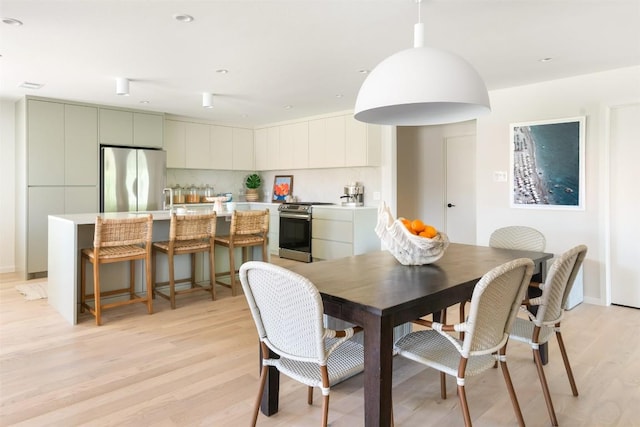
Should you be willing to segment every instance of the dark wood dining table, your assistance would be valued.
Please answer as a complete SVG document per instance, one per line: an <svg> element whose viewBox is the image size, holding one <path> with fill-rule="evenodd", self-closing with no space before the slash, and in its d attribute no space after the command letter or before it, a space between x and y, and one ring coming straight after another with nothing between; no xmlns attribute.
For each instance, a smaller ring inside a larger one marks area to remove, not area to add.
<svg viewBox="0 0 640 427"><path fill-rule="evenodd" d="M339 259L292 266L288 268L308 278L317 286L323 299L325 314L362 326L364 330L364 408L365 426L390 426L392 414L391 409L394 327L432 313L438 313L443 309L470 298L475 285L484 274L496 266L518 258L530 258L535 262L534 278L542 282L546 275L546 261L554 256L548 253L503 249L451 243L443 257L433 264L418 266L403 266L387 251L379 251ZM278 407L279 372L273 367L270 371L261 406L262 412L268 415L276 414Z"/></svg>

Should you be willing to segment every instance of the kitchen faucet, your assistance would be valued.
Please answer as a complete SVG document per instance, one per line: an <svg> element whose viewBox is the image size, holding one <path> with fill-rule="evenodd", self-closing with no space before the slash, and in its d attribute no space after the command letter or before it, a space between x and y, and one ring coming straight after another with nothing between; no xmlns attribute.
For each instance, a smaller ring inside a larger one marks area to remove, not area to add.
<svg viewBox="0 0 640 427"><path fill-rule="evenodd" d="M163 210L167 210L167 201L166 194L168 191L169 195L169 205L168 209L169 209L171 213L173 210L173 189L171 188L164 188L163 191Z"/></svg>

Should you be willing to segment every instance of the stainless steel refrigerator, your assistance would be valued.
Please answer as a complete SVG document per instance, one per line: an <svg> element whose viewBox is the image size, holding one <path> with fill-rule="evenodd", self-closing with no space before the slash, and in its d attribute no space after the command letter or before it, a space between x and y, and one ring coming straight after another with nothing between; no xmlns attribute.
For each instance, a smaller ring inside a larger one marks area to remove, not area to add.
<svg viewBox="0 0 640 427"><path fill-rule="evenodd" d="M163 191L166 180L166 152L161 150L133 148L129 147L111 147L101 146L100 161L101 166L100 173L101 188L100 197L100 212L154 211L163 209Z"/></svg>

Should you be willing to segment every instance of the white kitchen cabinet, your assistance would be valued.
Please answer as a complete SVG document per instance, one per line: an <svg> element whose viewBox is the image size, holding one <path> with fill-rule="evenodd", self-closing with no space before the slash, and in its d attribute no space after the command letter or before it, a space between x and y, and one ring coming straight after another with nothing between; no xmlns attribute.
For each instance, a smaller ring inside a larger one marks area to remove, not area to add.
<svg viewBox="0 0 640 427"><path fill-rule="evenodd" d="M268 148L267 145L268 131L267 127L262 129L256 129L254 132L254 158L255 170L259 170L261 171L268 170L267 165L267 152Z"/></svg>
<svg viewBox="0 0 640 427"><path fill-rule="evenodd" d="M280 156L280 169L305 169L309 167L309 126L307 121L285 125L280 127L279 151Z"/></svg>
<svg viewBox="0 0 640 427"><path fill-rule="evenodd" d="M167 154L167 168L186 168L186 122L171 120L165 120L164 126L165 146Z"/></svg>
<svg viewBox="0 0 640 427"><path fill-rule="evenodd" d="M280 158L280 126L268 128L267 135L267 170L276 170L281 169Z"/></svg>
<svg viewBox="0 0 640 427"><path fill-rule="evenodd" d="M101 144L114 145L129 146L133 145L133 116L132 112L126 111L101 108L99 115L100 119L99 126L99 136Z"/></svg>
<svg viewBox="0 0 640 427"><path fill-rule="evenodd" d="M210 139L210 168L214 169L229 170L233 169L233 128L224 126L211 126Z"/></svg>
<svg viewBox="0 0 640 427"><path fill-rule="evenodd" d="M232 131L232 170L241 170L245 171L254 170L254 146L253 131L249 129L233 128Z"/></svg>
<svg viewBox="0 0 640 427"><path fill-rule="evenodd" d="M157 148L163 148L163 115L112 109L106 108L100 108L99 140L101 144L109 145L128 146L135 146Z"/></svg>
<svg viewBox="0 0 640 427"><path fill-rule="evenodd" d="M46 187L29 187L28 192L27 238L27 243L26 248L27 274L30 274L47 271L48 267L48 215L59 214L65 214L65 188L62 186L56 186Z"/></svg>
<svg viewBox="0 0 640 427"><path fill-rule="evenodd" d="M35 100L27 100L27 139L28 185L65 185L65 134L64 104L54 102Z"/></svg>
<svg viewBox="0 0 640 427"><path fill-rule="evenodd" d="M208 169L211 167L210 154L210 126L205 124L193 123L186 122L185 125L185 167L192 169Z"/></svg>
<svg viewBox="0 0 640 427"><path fill-rule="evenodd" d="M254 170L258 170L262 171L282 169L280 155L281 157L280 138L281 126L274 126L272 127L264 128L255 130L254 135Z"/></svg>
<svg viewBox="0 0 640 427"><path fill-rule="evenodd" d="M345 127L346 121L345 116L337 116L309 121L309 167L314 168L345 167Z"/></svg>
<svg viewBox="0 0 640 427"><path fill-rule="evenodd" d="M380 243L375 231L375 227L377 220L377 208L373 207L351 208L334 208L314 207L312 222L312 258L322 260L333 259L360 254L380 249Z"/></svg>
<svg viewBox="0 0 640 427"><path fill-rule="evenodd" d="M363 123L350 116L345 116L346 125L345 132L346 143L345 146L345 165L350 167L365 166L381 166L381 151L382 137L381 126L377 125Z"/></svg>
<svg viewBox="0 0 640 427"><path fill-rule="evenodd" d="M85 213L98 212L99 208L99 202L98 185L93 186L66 186L64 189L64 213L68 214Z"/></svg>
<svg viewBox="0 0 640 427"><path fill-rule="evenodd" d="M65 159L64 163L65 177L64 184L68 186L84 185L93 186L98 186L98 165L99 161L98 148L98 111L96 107L65 104L64 109L64 155Z"/></svg>
<svg viewBox="0 0 640 427"><path fill-rule="evenodd" d="M133 144L136 146L151 148L163 148L163 116L158 114L152 114L133 112Z"/></svg>

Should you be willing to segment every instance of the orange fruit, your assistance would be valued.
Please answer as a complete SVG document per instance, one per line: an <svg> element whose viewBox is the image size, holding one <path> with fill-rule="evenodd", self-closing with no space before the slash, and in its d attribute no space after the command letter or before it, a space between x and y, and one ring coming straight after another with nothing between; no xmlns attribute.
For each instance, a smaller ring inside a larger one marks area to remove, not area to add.
<svg viewBox="0 0 640 427"><path fill-rule="evenodd" d="M417 233L418 233L422 232L425 228L425 224L419 219L414 219L411 223L411 228Z"/></svg>
<svg viewBox="0 0 640 427"><path fill-rule="evenodd" d="M424 229L419 235L423 237L432 238L436 236L437 235L437 231L433 226L427 225L424 228Z"/></svg>

